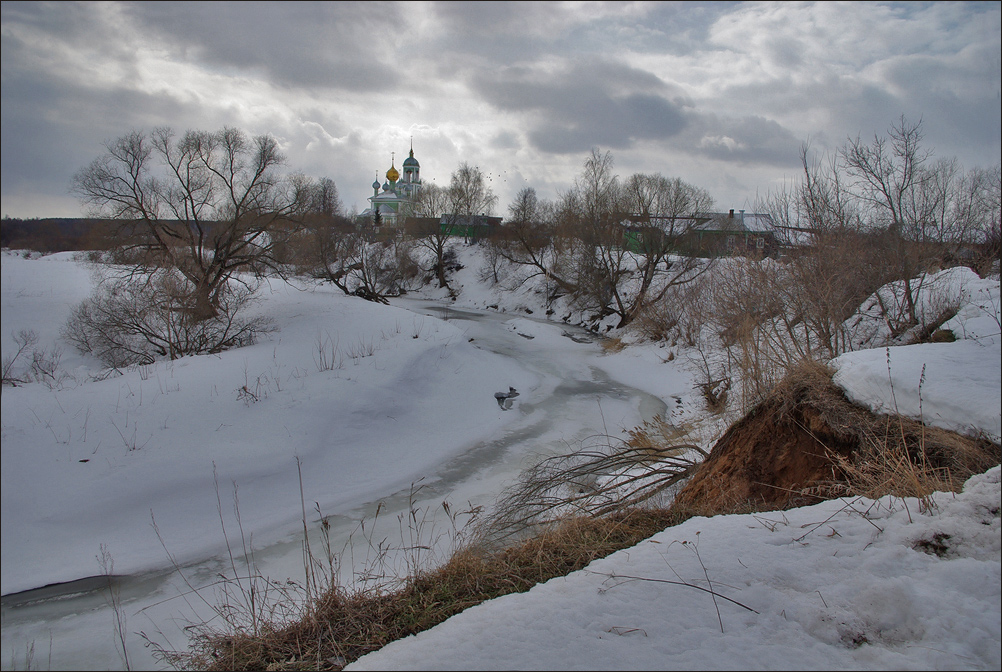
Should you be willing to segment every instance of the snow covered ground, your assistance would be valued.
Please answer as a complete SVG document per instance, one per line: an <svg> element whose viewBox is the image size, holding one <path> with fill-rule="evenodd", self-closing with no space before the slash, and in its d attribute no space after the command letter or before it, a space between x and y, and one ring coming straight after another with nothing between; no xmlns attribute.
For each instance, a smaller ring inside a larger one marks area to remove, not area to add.
<svg viewBox="0 0 1002 672"><path fill-rule="evenodd" d="M1000 669L1000 472L998 467L969 481L963 495L937 494L937 509L920 515L916 501L843 499L783 512L690 519L631 548L591 563L586 569L474 607L423 633L394 642L346 667L350 670L470 670L474 669L673 670ZM944 557L922 550L922 543L936 548L942 539Z"/></svg>
<svg viewBox="0 0 1002 672"><path fill-rule="evenodd" d="M286 534L288 525L301 517L298 457L306 499L333 513L378 491L389 495L417 480L472 441L492 435L517 416L500 412L492 393L512 386L529 391L540 382L512 360L479 350L450 322L343 296L326 288L307 292L281 282L266 290L264 310L281 330L250 347L213 356L191 357L136 369L102 380L88 380L101 369L64 346L62 364L70 376L52 387L36 384L3 389L3 543L2 590L4 594L93 575L98 542L112 552L117 572L130 574L162 567L166 558L151 526L151 514L177 560L184 564L220 544L215 479L227 500L234 482L238 487L242 519L254 532L256 542L264 545ZM55 347L58 330L79 294L59 300L59 292L89 284L67 254L32 260L3 257L3 353L12 352L11 333L16 328L36 329L46 347ZM31 282L18 284L22 273L31 274ZM36 309L36 297L48 304Z"/></svg>
<svg viewBox="0 0 1002 672"><path fill-rule="evenodd" d="M534 365L500 342L494 350L481 346L468 323L420 310L409 299L384 307L326 289L273 281L257 309L273 318L280 330L248 348L139 368L97 381L100 365L60 344L59 331L73 306L90 293L88 270L69 253L29 259L6 252L2 258L2 346L6 358L20 329L33 329L47 352L62 347L59 380L2 389L2 594L98 575L100 546L112 553L115 573L133 575L164 568L168 561L152 524L153 518L173 557L182 564L222 552L218 492L227 513L236 488L242 525L259 548L287 540L305 508L346 516L355 503L399 493L477 444L514 435L545 410L533 403L554 397L562 379L609 379L654 395L675 419L698 414L699 399L682 358L666 363L661 348L644 344L606 355L598 345L566 339L561 325L536 322L542 311L529 294L496 294L477 283L474 252L465 250L454 309L498 306L503 328L530 344L550 368ZM476 607L423 634L393 644L356 662L357 669L840 668L999 669L1000 583L999 470L971 480L963 495L937 495L937 508L922 513L914 500L841 500L778 514L693 519L565 578ZM950 426L999 436L1000 380L999 283L965 276L966 304L953 325L959 342L856 351L838 359L838 381L856 400ZM36 642L36 663L52 650L51 667L74 668L75 640L103 640L107 651L84 662L101 667L119 665L109 620L78 621L71 638L47 640L56 625L41 623L10 625L14 610L4 606L3 665L17 666L29 641ZM613 433L632 428L644 416L634 404L610 398L596 409L593 399L551 419L546 429L573 448L586 415ZM521 392L511 413L498 406L493 394L513 387ZM140 668L153 663L137 636L129 647ZM487 498L504 484L487 481L475 486ZM942 557L920 549L945 547Z"/></svg>

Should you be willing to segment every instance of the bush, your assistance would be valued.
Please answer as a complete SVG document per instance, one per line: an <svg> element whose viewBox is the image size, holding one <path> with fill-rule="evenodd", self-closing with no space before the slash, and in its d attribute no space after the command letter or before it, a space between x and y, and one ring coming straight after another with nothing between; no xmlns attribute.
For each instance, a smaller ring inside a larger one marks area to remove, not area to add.
<svg viewBox="0 0 1002 672"><path fill-rule="evenodd" d="M190 284L173 271L160 270L141 280L137 277L107 278L100 283L94 295L80 304L73 312L63 330L63 337L82 353L94 355L106 365L113 368L150 364L162 358L175 359L187 355L213 353L253 343L258 335L275 329L265 317L245 318L242 314L252 299L252 291L243 285L231 286L222 294L217 316L206 319L196 318Z"/></svg>
<svg viewBox="0 0 1002 672"><path fill-rule="evenodd" d="M39 337L34 330L22 330L12 336L18 350L12 355L4 355L2 363L2 384L14 387L34 382L43 382L51 388L60 384L66 375L58 369L62 352L58 347L48 350L38 347Z"/></svg>

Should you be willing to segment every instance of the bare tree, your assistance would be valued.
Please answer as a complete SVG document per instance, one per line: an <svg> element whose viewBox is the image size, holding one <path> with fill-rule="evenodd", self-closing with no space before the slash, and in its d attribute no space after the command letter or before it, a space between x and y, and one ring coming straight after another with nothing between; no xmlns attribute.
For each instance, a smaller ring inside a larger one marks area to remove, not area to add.
<svg viewBox="0 0 1002 672"><path fill-rule="evenodd" d="M632 281L628 286L613 285L613 294L616 312L620 317L620 328L632 322L647 303L660 300L674 286L691 281L710 265L679 253L682 244L701 220L699 215L709 212L713 206L713 199L707 191L676 178L667 178L657 174L634 174L624 184L622 204L634 224L631 254L616 257L617 261L629 264Z"/></svg>
<svg viewBox="0 0 1002 672"><path fill-rule="evenodd" d="M0 382L4 386L10 385L14 387L32 382L44 382L51 388L59 384L66 374L59 371L59 364L61 357L61 351L58 346L48 350L39 346L39 337L35 331L22 329L17 334L11 333L16 350L12 355L4 355L2 361L2 378Z"/></svg>
<svg viewBox="0 0 1002 672"><path fill-rule="evenodd" d="M365 242L360 226L343 217L325 215L318 213L307 218L308 225L303 235L296 245L296 259L301 273L320 281L332 283L346 294L352 294L354 289L352 278L358 267L360 254Z"/></svg>
<svg viewBox="0 0 1002 672"><path fill-rule="evenodd" d="M412 232L418 245L427 249L435 255L434 269L440 288L448 288L447 270L451 239L459 224L471 224L478 215L491 215L497 202L497 197L489 187L481 170L464 162L452 174L449 186L444 189L431 184L421 189L415 203L415 213L424 217L441 217L441 224L430 224Z"/></svg>
<svg viewBox="0 0 1002 672"><path fill-rule="evenodd" d="M932 152L922 147L921 121L914 123L907 121L903 115L897 124L891 126L887 137L876 135L869 145L858 138L850 140L840 153L842 164L849 178L846 188L868 211L870 222L885 228L884 246L887 253L886 261L903 283L901 316L893 315L897 311L888 307L887 313L892 319L893 332L901 332L919 322L918 297L922 289L924 273L932 256L932 248L923 244L928 242L928 228L937 208L938 191L934 173L926 168Z"/></svg>
<svg viewBox="0 0 1002 672"><path fill-rule="evenodd" d="M993 273L998 274L1002 252L1002 172L998 163L990 169L975 170L970 179L979 185L976 189L979 194L977 210L981 213L972 222L972 237L977 246L978 251L975 260L976 270L983 276Z"/></svg>
<svg viewBox="0 0 1002 672"><path fill-rule="evenodd" d="M74 176L73 189L97 216L112 218L120 223L116 238L130 261L132 274L143 275L158 269L175 269L187 281L187 309L195 320L217 316L221 301L238 273L262 274L267 271L283 272L283 265L275 251L295 227L293 221L308 209L319 192L301 175L282 176L277 170L285 163L276 140L268 135L250 138L237 129L225 128L217 132L189 131L178 138L170 128L158 128L151 134L135 131L106 144L106 153ZM336 192L326 195L328 206L336 200Z"/></svg>
<svg viewBox="0 0 1002 672"><path fill-rule="evenodd" d="M116 221L114 265L106 268L106 277L95 294L76 310L64 332L81 350L93 352L112 366L142 363L153 359L216 351L253 341L254 335L271 327L259 319L244 319L239 315L252 299L258 284L254 280L269 272L284 273L288 243L297 235L303 216L312 209L337 210L339 203L333 181L315 183L299 174L284 175L279 172L285 161L275 140L268 136L249 137L236 129L225 128L217 132L189 131L178 138L169 128L158 128L150 134L135 131L105 145L108 151L74 176L73 189L95 215Z"/></svg>
<svg viewBox="0 0 1002 672"><path fill-rule="evenodd" d="M920 228L924 223L924 202L920 190L930 178L924 168L932 152L922 148L921 122L912 123L903 118L889 129L888 138L876 135L870 145L859 138L851 139L841 151L843 164L853 181L849 186L857 197L871 207L875 219L901 235L920 235Z"/></svg>
<svg viewBox="0 0 1002 672"><path fill-rule="evenodd" d="M95 294L76 307L63 329L63 337L82 352L93 354L106 365L113 368L147 364L163 358L173 359L190 354L213 353L252 343L258 335L274 329L273 323L263 316L243 318L244 309L253 298L246 287L238 286L222 294L215 317L199 320L191 320L185 309L189 291L182 278L166 269L155 270L143 283L135 282L133 278L107 277L99 284Z"/></svg>
<svg viewBox="0 0 1002 672"><path fill-rule="evenodd" d="M408 232L413 237L416 246L430 251L435 257L433 268L440 288L449 288L446 272L447 260L450 250L450 230L441 225L441 217L447 212L450 205L450 197L448 189L434 185L426 185L419 192L414 205L414 210L419 223Z"/></svg>
<svg viewBox="0 0 1002 672"><path fill-rule="evenodd" d="M575 189L577 193L582 225L588 230L597 232L604 230L617 214L619 197L620 197L618 176L614 175L614 162L611 152L607 151L603 154L598 148L593 148L583 167L582 173L575 181ZM596 237L602 237L600 232Z"/></svg>
<svg viewBox="0 0 1002 672"><path fill-rule="evenodd" d="M793 196L794 212L792 220L770 208L775 221L785 223L810 234L816 238L847 231L862 230L862 214L858 202L847 190L837 156L830 156L823 160L812 159L809 141L801 147L800 157L804 180Z"/></svg>
<svg viewBox="0 0 1002 672"><path fill-rule="evenodd" d="M300 272L319 281L330 282L346 294L358 296L374 302L388 304L387 297L398 295L403 291L404 278L410 266L405 243L394 237L380 241L373 240L366 222L344 216L334 183L325 178L318 183L311 210L304 220L303 233L297 238L296 251L297 266Z"/></svg>
<svg viewBox="0 0 1002 672"><path fill-rule="evenodd" d="M435 184L424 185L418 192L413 202L414 214L419 217L433 218L439 218L449 209L449 196L447 188L441 187Z"/></svg>
<svg viewBox="0 0 1002 672"><path fill-rule="evenodd" d="M584 163L582 172L575 180L574 187L563 195L557 207L555 233L560 242L555 262L559 269L554 275L567 278L577 304L584 309L595 311L595 318L600 319L612 313L613 289L628 272L622 268L622 259L626 252L622 244L622 231L620 224L622 194L618 177L614 173L614 161L611 152L602 153L598 148L593 148Z"/></svg>
<svg viewBox="0 0 1002 672"><path fill-rule="evenodd" d="M990 168L975 168L960 176L954 186L950 203L948 230L957 247L970 246L974 251L972 262L978 272L983 275L991 272L993 261L997 265L1000 255L1000 220L1002 213L1002 172L997 164Z"/></svg>
<svg viewBox="0 0 1002 672"><path fill-rule="evenodd" d="M448 199L449 215L456 217L474 217L478 215L492 215L498 199L488 185L481 169L463 162L452 175L448 189Z"/></svg>
<svg viewBox="0 0 1002 672"><path fill-rule="evenodd" d="M553 288L549 300L560 294L570 295L580 308L595 311L596 317L619 315L618 327L625 327L637 318L643 308L662 299L670 289L695 278L707 264L679 254L682 242L700 220L698 216L712 208L713 202L708 192L676 178L637 174L622 184L615 174L612 154L593 149L572 189L562 195L557 204L541 203L532 188L523 189L509 206L509 215L501 239L495 242L500 257L521 270L515 281L542 275Z"/></svg>
<svg viewBox="0 0 1002 672"><path fill-rule="evenodd" d="M573 190L563 201L562 214L572 222L583 243L576 255L574 281L579 298L603 315L613 314L619 317L617 327L622 328L633 322L646 304L661 299L674 286L692 280L707 265L679 253L682 242L700 221L699 216L712 208L713 200L707 192L678 178L667 178L659 174L635 174L622 183L614 173L611 153L593 149Z"/></svg>
<svg viewBox="0 0 1002 672"><path fill-rule="evenodd" d="M783 273L777 277L785 307L783 325L803 329L799 334L784 329L791 337L795 335L803 340L807 351L833 357L851 348L845 322L865 299L893 277L886 265L880 239L868 231L858 202L847 190L835 157L812 159L809 143L804 143L800 156L804 179L799 185L773 193L758 206L763 211L768 212L790 237L789 251Z"/></svg>
<svg viewBox="0 0 1002 672"><path fill-rule="evenodd" d="M331 218L344 217L344 209L335 182L328 177L323 177L314 185L310 199L308 209L311 214L322 215Z"/></svg>
<svg viewBox="0 0 1002 672"><path fill-rule="evenodd" d="M556 228L556 209L554 204L539 199L534 188L526 186L516 194L515 200L508 206L508 216L499 235L490 241L490 249L514 271L512 289L535 277L543 276L547 285L547 304L556 299L558 295L572 293L578 288L561 272L558 262L559 253L563 246L558 239Z"/></svg>

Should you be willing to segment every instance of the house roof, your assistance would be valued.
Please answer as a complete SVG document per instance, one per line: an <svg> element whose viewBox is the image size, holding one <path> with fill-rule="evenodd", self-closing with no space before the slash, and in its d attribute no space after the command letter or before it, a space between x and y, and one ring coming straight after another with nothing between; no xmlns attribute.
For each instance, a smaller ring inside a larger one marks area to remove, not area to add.
<svg viewBox="0 0 1002 672"><path fill-rule="evenodd" d="M696 225L695 229L707 231L730 231L752 233L775 233L776 228L772 218L769 214L755 213L731 212L725 213L705 213L706 221Z"/></svg>

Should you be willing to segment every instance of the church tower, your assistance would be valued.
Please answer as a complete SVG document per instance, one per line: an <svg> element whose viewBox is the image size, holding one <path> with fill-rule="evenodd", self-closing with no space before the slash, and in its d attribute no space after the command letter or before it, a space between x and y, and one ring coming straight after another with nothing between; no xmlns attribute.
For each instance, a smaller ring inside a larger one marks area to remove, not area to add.
<svg viewBox="0 0 1002 672"><path fill-rule="evenodd" d="M414 196L421 185L420 174L420 163L414 158L413 143L413 138L411 138L411 144L409 156L403 163L403 179L404 187L410 197Z"/></svg>
<svg viewBox="0 0 1002 672"><path fill-rule="evenodd" d="M412 138L409 157L403 161L402 174L395 168L395 161L391 152L391 167L386 172L386 180L382 185L381 193L378 179L372 184L373 196L369 198L371 207L361 215L375 217L375 213L379 212L379 220L387 225L393 226L403 223L403 219L413 212L413 201L422 186L420 175L420 165L414 155Z"/></svg>

